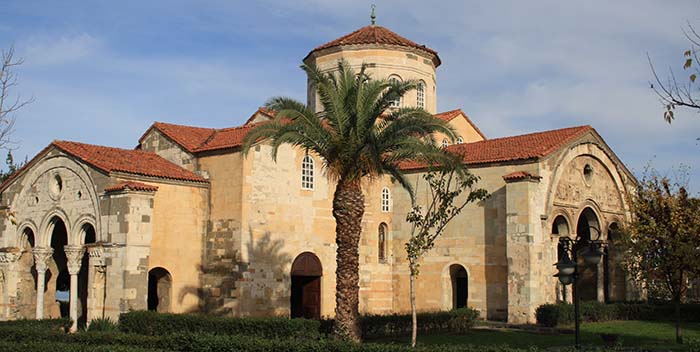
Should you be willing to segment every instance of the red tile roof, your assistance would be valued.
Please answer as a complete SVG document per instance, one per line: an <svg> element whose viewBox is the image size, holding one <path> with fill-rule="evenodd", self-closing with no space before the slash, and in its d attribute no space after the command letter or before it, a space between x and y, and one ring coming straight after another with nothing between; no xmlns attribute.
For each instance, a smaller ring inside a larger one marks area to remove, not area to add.
<svg viewBox="0 0 700 352"><path fill-rule="evenodd" d="M528 179L536 179L538 180L542 178L541 176L537 176L530 173L526 171L517 171L513 172L503 176L503 178L506 182L513 181Z"/></svg>
<svg viewBox="0 0 700 352"><path fill-rule="evenodd" d="M447 151L460 155L465 164L470 165L485 164L499 162L527 160L534 160L548 155L573 140L594 129L588 125L515 136L487 140L469 143L455 144L447 147ZM425 164L414 162L401 164L402 169L407 170L424 168Z"/></svg>
<svg viewBox="0 0 700 352"><path fill-rule="evenodd" d="M243 139L249 130L258 125L258 123L244 125L237 127L219 129L211 128L204 128L156 122L152 127L160 131L181 146L188 152L193 154L199 152L238 147L242 145Z"/></svg>
<svg viewBox="0 0 700 352"><path fill-rule="evenodd" d="M452 110L440 113L434 115L435 117L443 120L448 122L459 116L463 116L466 120L472 127L483 139L487 139L486 137L480 130L469 118L461 109Z"/></svg>
<svg viewBox="0 0 700 352"><path fill-rule="evenodd" d="M277 113L278 112L262 107L260 107L256 112L252 114L249 118L244 124L245 125L251 123L259 113L266 116L273 120Z"/></svg>
<svg viewBox="0 0 700 352"><path fill-rule="evenodd" d="M150 192L154 192L158 190L157 186L145 184L140 182L130 181L121 182L111 186L105 188L105 192L114 192L119 191L130 190Z"/></svg>
<svg viewBox="0 0 700 352"><path fill-rule="evenodd" d="M108 173L117 172L168 179L198 182L208 182L194 173L172 163L154 153L138 150L130 150L65 141L55 141L51 144L67 153L76 157L98 169Z"/></svg>
<svg viewBox="0 0 700 352"><path fill-rule="evenodd" d="M441 62L437 52L423 45L421 45L403 37L388 29L377 25L370 25L361 28L353 32L317 47L310 52L304 60L310 56L314 52L333 47L349 45L377 44L401 46L420 50L433 56L433 62L437 68Z"/></svg>

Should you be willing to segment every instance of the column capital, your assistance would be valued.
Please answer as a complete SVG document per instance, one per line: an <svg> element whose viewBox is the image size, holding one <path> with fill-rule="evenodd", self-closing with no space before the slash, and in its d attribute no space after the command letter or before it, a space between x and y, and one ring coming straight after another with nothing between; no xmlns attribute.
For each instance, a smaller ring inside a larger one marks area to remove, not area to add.
<svg viewBox="0 0 700 352"><path fill-rule="evenodd" d="M20 248L16 247L6 247L4 248L0 248L0 263L13 263L19 259L22 254L22 250Z"/></svg>
<svg viewBox="0 0 700 352"><path fill-rule="evenodd" d="M48 266L48 262L51 258L54 251L53 248L35 247L32 251L37 272L43 273L47 270Z"/></svg>
<svg viewBox="0 0 700 352"><path fill-rule="evenodd" d="M68 270L70 275L76 275L80 270L82 262L83 257L85 252L85 248L81 245L65 245L64 249L67 259L67 264Z"/></svg>

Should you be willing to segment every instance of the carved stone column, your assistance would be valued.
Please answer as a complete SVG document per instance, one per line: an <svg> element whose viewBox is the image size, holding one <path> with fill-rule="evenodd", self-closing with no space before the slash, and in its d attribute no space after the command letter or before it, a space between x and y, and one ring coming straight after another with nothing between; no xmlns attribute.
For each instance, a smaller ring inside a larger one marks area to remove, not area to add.
<svg viewBox="0 0 700 352"><path fill-rule="evenodd" d="M36 319L43 319L44 298L45 282L45 273L48 267L48 262L51 258L53 253L53 248L35 247L32 251L34 257L36 272L37 270L37 292L36 315Z"/></svg>
<svg viewBox="0 0 700 352"><path fill-rule="evenodd" d="M15 247L8 247L4 248L0 248L0 319L11 319L11 314L10 310L14 302L11 297L15 296L9 292L16 291L15 285L16 283L15 273L16 269L16 263L22 254L22 249Z"/></svg>
<svg viewBox="0 0 700 352"><path fill-rule="evenodd" d="M64 249L67 259L67 265L70 276L70 305L69 303L70 316L72 323L71 327L69 331L72 332L77 332L78 316L78 275L81 269L82 259L86 249L80 245L65 245Z"/></svg>

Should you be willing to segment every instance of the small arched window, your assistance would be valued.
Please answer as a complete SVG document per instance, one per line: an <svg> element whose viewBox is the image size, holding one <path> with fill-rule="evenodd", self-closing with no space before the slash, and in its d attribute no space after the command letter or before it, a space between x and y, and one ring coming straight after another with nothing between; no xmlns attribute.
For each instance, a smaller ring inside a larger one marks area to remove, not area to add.
<svg viewBox="0 0 700 352"><path fill-rule="evenodd" d="M457 144L461 144L464 143L463 139L461 136L457 138Z"/></svg>
<svg viewBox="0 0 700 352"><path fill-rule="evenodd" d="M313 159L307 153L302 161L301 174L301 181L302 189L310 190L314 190L314 163Z"/></svg>
<svg viewBox="0 0 700 352"><path fill-rule="evenodd" d="M390 107L394 108L398 108L400 106L401 102L400 97L395 98L397 99L391 101L390 103ZM397 84L401 82L401 79L397 76L394 75L390 76L388 81L392 84Z"/></svg>
<svg viewBox="0 0 700 352"><path fill-rule="evenodd" d="M444 138L442 141L442 147L445 148L449 146L449 142L447 138Z"/></svg>
<svg viewBox="0 0 700 352"><path fill-rule="evenodd" d="M426 107L425 106L425 84L422 80L418 83L417 90L417 107L422 108Z"/></svg>
<svg viewBox="0 0 700 352"><path fill-rule="evenodd" d="M381 264L386 262L386 251L387 229L387 225L384 223L380 223L378 231L378 260Z"/></svg>
<svg viewBox="0 0 700 352"><path fill-rule="evenodd" d="M381 197L381 211L384 212L389 212L390 210L391 199L390 194L390 190L386 187L385 186L382 190Z"/></svg>

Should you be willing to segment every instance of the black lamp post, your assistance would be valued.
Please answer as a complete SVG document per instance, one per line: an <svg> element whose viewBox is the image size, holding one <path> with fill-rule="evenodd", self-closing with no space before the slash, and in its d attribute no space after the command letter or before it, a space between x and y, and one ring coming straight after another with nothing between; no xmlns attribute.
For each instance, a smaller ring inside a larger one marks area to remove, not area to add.
<svg viewBox="0 0 700 352"><path fill-rule="evenodd" d="M574 239L567 237L560 237L559 242L564 250L562 256L555 265L558 271L555 275L563 285L573 284L573 293L575 324L575 345L576 349L580 349L580 299L577 284L577 280L579 275L578 256L578 250L582 247L586 247L581 254L585 263L589 265L595 265L599 264L604 253L602 249L604 243L600 239L601 233L599 229L593 227L589 227L590 230L594 230L597 235L595 240L584 238L578 236Z"/></svg>

